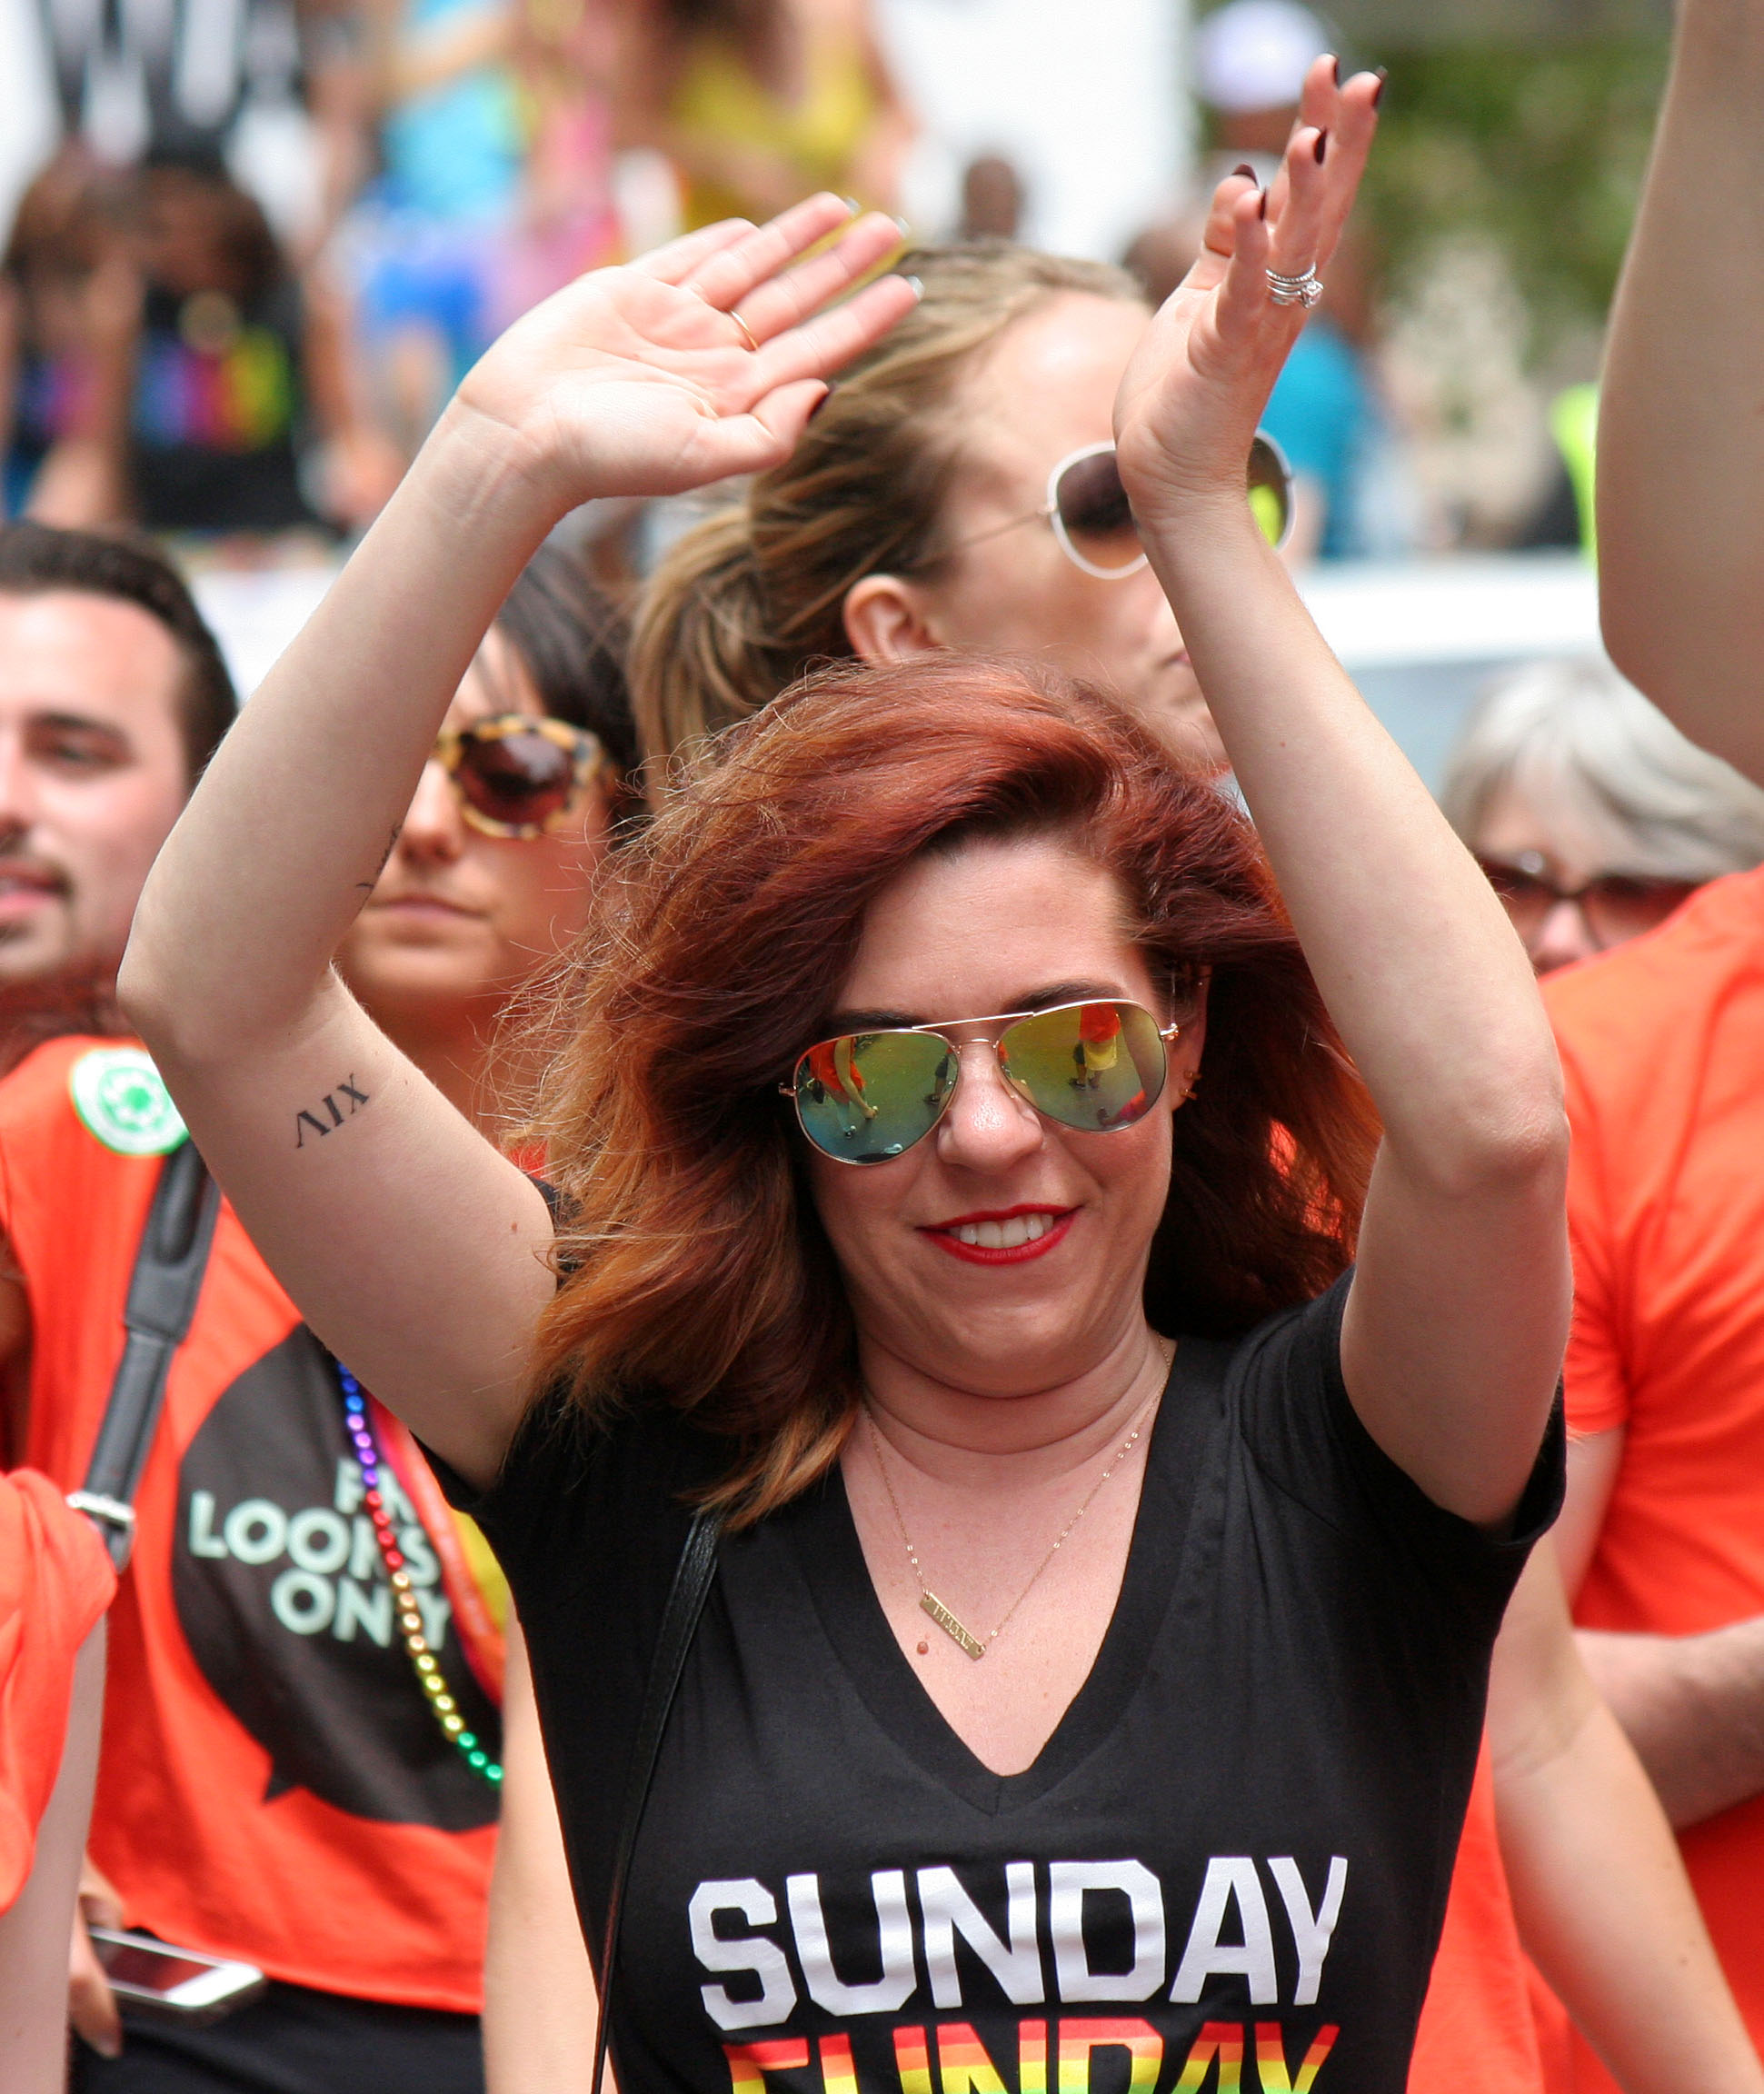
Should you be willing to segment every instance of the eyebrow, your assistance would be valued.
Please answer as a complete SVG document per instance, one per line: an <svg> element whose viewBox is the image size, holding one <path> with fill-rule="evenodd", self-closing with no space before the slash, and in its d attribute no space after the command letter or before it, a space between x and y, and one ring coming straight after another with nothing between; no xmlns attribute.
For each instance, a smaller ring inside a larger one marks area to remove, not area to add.
<svg viewBox="0 0 1764 2094"><path fill-rule="evenodd" d="M1030 1014L1073 1002L1130 1000L1119 984L1086 980L1061 983L1028 992L1003 1007L1000 1012L973 1013L976 1017L1018 1013ZM830 1037L846 1033L922 1027L928 1024L969 1022L967 1018L943 1014L934 1020L900 1011L879 1008L863 1008L835 1012L827 1022L833 1030Z"/></svg>
<svg viewBox="0 0 1764 2094"><path fill-rule="evenodd" d="M45 711L31 713L26 722L26 729L48 729L54 731L88 733L105 736L125 743L128 741L126 731L118 724L93 716L57 711Z"/></svg>

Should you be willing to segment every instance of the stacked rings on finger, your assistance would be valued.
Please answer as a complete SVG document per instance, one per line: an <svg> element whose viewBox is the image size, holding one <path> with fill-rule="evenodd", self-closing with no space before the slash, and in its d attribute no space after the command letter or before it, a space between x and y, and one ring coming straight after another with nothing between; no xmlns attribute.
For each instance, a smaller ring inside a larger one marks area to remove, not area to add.
<svg viewBox="0 0 1764 2094"><path fill-rule="evenodd" d="M1288 275L1270 269L1266 271L1271 302L1281 306L1299 305L1309 311L1314 308L1322 298L1324 286L1313 268L1308 268L1304 273Z"/></svg>

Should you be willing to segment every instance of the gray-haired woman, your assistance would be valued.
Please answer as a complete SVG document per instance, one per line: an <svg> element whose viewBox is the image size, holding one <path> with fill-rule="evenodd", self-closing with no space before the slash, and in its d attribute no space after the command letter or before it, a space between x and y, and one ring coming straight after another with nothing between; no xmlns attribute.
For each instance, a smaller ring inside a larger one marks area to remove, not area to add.
<svg viewBox="0 0 1764 2094"><path fill-rule="evenodd" d="M1495 683L1472 712L1449 765L1441 796L1446 813L1493 882L1540 974L1657 927L1698 885L1764 862L1764 793L1724 763L1688 742L1647 699L1600 657L1532 663Z"/></svg>

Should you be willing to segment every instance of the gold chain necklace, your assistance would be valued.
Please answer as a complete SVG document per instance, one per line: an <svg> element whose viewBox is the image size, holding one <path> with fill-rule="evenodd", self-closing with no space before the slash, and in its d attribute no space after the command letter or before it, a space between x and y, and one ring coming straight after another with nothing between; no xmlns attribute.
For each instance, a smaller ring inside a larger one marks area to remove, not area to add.
<svg viewBox="0 0 1764 2094"><path fill-rule="evenodd" d="M911 1538L883 1458L882 1437L867 1402L863 1410L878 1467L900 1535L921 1590L920 1608L973 1660L982 1660L1086 1513L1107 1481L1141 1437L1149 1414L1157 1399L1155 1394L1142 1408L1132 1429L995 1627L983 1640L975 1635L929 1587ZM918 1649L922 1655L930 1647L922 1641Z"/></svg>

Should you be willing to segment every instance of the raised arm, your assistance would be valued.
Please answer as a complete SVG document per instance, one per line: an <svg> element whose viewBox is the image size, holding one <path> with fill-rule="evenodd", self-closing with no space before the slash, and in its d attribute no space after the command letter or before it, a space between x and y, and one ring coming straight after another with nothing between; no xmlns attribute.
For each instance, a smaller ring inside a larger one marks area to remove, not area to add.
<svg viewBox="0 0 1764 2094"><path fill-rule="evenodd" d="M1757 348L1764 334L1764 6L1759 0L1680 0L1675 58L1639 217L1615 304L1600 404L1597 485L1601 627L1613 661L1691 738L1764 783L1764 704L1757 668L1764 645L1764 412Z"/></svg>
<svg viewBox="0 0 1764 2094"><path fill-rule="evenodd" d="M1321 991L1385 1122L1342 1339L1350 1396L1370 1431L1436 1502L1484 1524L1510 1516L1533 1461L1560 1365L1570 1298L1563 1197L1568 1143L1555 1050L1527 959L1486 882L1328 650L1242 499L1242 470L1259 413L1300 324L1297 311L1271 304L1267 274L1327 266L1370 143L1378 83L1363 75L1338 89L1328 58L1313 67L1281 176L1264 200L1247 177L1220 185L1201 261L1156 318L1123 383L1115 412L1121 464L1136 514Z"/></svg>
<svg viewBox="0 0 1764 2094"><path fill-rule="evenodd" d="M1500 1845L1523 1944L1627 2094L1673 2094L1690 2085L1708 2094L1764 2094L1764 2074L1721 1971L1661 1807L1635 1753L1580 1662L1553 1548L1548 1541L1531 1556L1510 1604L1491 1668L1488 1717Z"/></svg>
<svg viewBox="0 0 1764 2094"><path fill-rule="evenodd" d="M787 454L835 367L875 338L912 302L912 286L885 277L831 312L821 311L899 243L892 220L862 219L825 254L796 259L851 215L840 200L823 195L757 231L737 222L704 230L632 265L584 276L521 320L471 373L374 528L229 735L157 863L145 892L120 989L215 1174L309 1322L357 1374L470 1479L493 1475L520 1412L529 1330L553 1283L541 1256L551 1237L545 1203L526 1178L462 1120L366 1018L333 973L330 962L394 839L451 697L505 593L553 523L593 495L667 494L767 466Z"/></svg>

